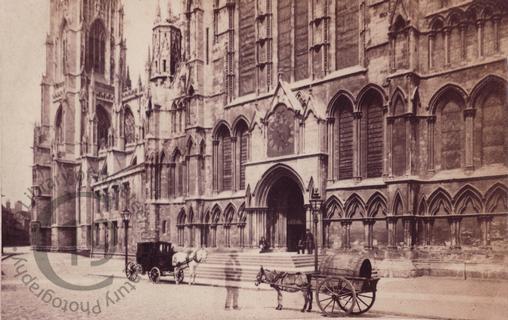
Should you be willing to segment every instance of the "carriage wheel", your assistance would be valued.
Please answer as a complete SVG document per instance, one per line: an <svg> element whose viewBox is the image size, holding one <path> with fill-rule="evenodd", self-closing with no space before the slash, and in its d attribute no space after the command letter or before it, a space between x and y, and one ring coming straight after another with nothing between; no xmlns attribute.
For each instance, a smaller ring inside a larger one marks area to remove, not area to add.
<svg viewBox="0 0 508 320"><path fill-rule="evenodd" d="M351 282L343 277L329 277L319 283L316 292L316 297L317 303L321 311L327 316L335 317L340 315L340 311L341 309L348 314L351 313L356 302L356 292Z"/></svg>
<svg viewBox="0 0 508 320"><path fill-rule="evenodd" d="M351 314L356 315L358 315L366 312L371 308L375 301L376 294L374 290L370 292L357 292L356 295L356 303L353 308L351 312Z"/></svg>
<svg viewBox="0 0 508 320"><path fill-rule="evenodd" d="M138 268L136 264L132 262L130 262L127 264L126 271L125 269L126 276L129 280L134 282L138 280L139 277Z"/></svg>
<svg viewBox="0 0 508 320"><path fill-rule="evenodd" d="M179 268L178 268L174 271L175 282L176 284L180 284L184 279L184 270Z"/></svg>
<svg viewBox="0 0 508 320"><path fill-rule="evenodd" d="M155 267L153 267L148 274L149 279L154 283L158 283L160 279L161 275L161 272L159 268Z"/></svg>

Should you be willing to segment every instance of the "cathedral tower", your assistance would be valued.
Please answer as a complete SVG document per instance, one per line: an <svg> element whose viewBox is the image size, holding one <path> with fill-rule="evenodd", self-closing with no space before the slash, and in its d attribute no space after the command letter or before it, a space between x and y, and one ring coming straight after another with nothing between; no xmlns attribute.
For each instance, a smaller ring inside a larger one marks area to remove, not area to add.
<svg viewBox="0 0 508 320"><path fill-rule="evenodd" d="M81 192L90 191L90 185L101 161L101 153L118 143L118 117L115 112L120 102L123 82L126 77L125 58L125 42L123 38L123 6L121 0L50 0L50 24L46 42L46 70L41 83L41 123L35 129L34 142L32 244L41 249L64 250L75 250L79 247L87 248L90 242L90 217L92 201L89 197L75 196Z"/></svg>

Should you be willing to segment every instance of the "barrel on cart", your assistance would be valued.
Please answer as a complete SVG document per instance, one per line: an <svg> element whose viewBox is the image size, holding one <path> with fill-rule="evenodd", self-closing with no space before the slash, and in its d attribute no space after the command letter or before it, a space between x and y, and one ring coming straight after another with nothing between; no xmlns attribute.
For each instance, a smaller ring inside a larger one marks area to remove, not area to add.
<svg viewBox="0 0 508 320"><path fill-rule="evenodd" d="M311 278L314 280L312 286L315 290L317 304L322 312L328 316L338 316L343 312L349 314L358 315L368 311L375 302L377 284L379 280L370 259L366 257L340 254L325 257L321 262L317 273L312 274Z"/></svg>

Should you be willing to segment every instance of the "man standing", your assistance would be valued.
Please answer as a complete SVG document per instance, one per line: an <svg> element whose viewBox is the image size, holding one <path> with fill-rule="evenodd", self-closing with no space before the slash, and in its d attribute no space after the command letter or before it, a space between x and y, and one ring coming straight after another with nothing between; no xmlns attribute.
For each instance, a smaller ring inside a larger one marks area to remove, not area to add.
<svg viewBox="0 0 508 320"><path fill-rule="evenodd" d="M314 237L312 233L311 234L310 229L306 229L305 240L304 239L305 245L306 250L307 248L307 253L310 254L314 253L313 252L314 246Z"/></svg>

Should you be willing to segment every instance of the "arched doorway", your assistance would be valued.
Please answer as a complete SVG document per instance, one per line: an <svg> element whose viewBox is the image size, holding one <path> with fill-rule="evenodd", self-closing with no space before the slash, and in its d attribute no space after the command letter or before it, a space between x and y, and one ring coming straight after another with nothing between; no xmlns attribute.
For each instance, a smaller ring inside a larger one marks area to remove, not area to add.
<svg viewBox="0 0 508 320"><path fill-rule="evenodd" d="M298 240L305 234L306 218L303 195L300 188L294 180L286 176L282 176L273 183L269 190L267 198L268 211L267 218L267 236L271 244L277 247L282 248L287 247L287 251L297 251Z"/></svg>

